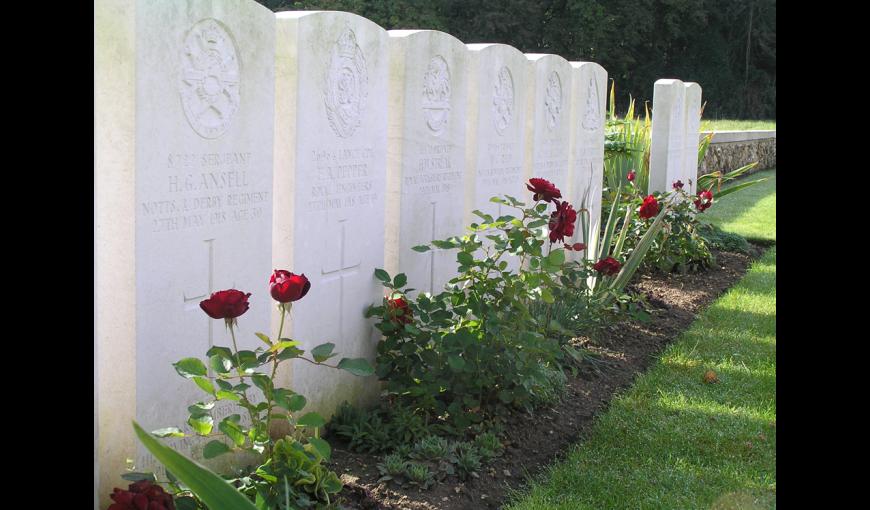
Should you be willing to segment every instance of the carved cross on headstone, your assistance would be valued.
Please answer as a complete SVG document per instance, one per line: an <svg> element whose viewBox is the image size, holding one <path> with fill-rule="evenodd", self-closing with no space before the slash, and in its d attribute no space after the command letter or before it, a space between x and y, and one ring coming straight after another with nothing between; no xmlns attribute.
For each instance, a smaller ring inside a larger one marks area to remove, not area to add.
<svg viewBox="0 0 870 510"><path fill-rule="evenodd" d="M186 311L199 310L199 304L202 300L210 297L212 293L216 291L214 283L215 279L214 275L215 259L214 238L202 240L207 244L208 254L208 270L207 287L205 292L200 294L188 297L188 292L182 291L184 307ZM208 339L210 348L214 346L213 333L214 320L208 320ZM232 288L235 288L235 282L232 282Z"/></svg>
<svg viewBox="0 0 870 510"><path fill-rule="evenodd" d="M343 339L345 334L344 327L344 323L346 319L346 311L344 306L345 298L345 279L358 273L361 263L358 258L353 257L348 251L347 235L348 219L338 220L341 233L340 240L338 265L330 264L328 256L321 271L324 283L337 280L339 284L338 309L339 337Z"/></svg>

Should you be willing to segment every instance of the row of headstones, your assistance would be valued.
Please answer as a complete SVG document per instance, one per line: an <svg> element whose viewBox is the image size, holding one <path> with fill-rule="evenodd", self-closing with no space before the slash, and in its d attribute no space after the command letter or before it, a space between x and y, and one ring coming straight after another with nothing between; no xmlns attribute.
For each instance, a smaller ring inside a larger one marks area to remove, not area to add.
<svg viewBox="0 0 870 510"><path fill-rule="evenodd" d="M533 175L556 182L571 203L592 210L591 233L597 228L602 181L606 71L595 63L569 62L556 55L527 55L503 44L465 44L450 35L434 31L386 31L367 19L344 12L284 12L275 14L251 0L202 0L188 3L98 0L95 12L95 114L96 232L95 437L100 496L117 484L127 458L134 458L137 470L162 470L136 442L129 423L134 418L147 429L184 424L187 407L203 395L175 373L170 363L231 342L222 322L209 319L197 305L213 291L232 287L252 293L250 310L239 319L237 337L240 350L259 346L254 331L275 332L278 318L266 284L273 267L306 274L313 287L295 306L284 336L299 340L306 349L330 340L342 356L372 358L379 337L362 312L384 292L372 274L377 266L406 273L412 287L437 292L455 271L455 256L446 252L416 253L410 247L461 233L473 209L501 213L489 197L504 194L528 199L523 183ZM344 400L362 404L377 397L378 383L303 363L280 375L285 384L309 398L309 409L329 414ZM172 441L182 452L195 453L196 437ZM216 423L232 411L220 401L213 412Z"/></svg>

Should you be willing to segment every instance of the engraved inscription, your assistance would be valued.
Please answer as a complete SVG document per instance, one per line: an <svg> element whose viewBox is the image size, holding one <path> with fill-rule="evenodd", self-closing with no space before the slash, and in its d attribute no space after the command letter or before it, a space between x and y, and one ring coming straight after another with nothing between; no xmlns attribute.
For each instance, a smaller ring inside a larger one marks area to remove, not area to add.
<svg viewBox="0 0 870 510"><path fill-rule="evenodd" d="M499 71L494 87L493 94L493 117L496 130L499 135L503 135L506 128L509 126L513 116L515 107L514 100L514 85L512 76L510 70L504 65Z"/></svg>
<svg viewBox="0 0 870 510"><path fill-rule="evenodd" d="M212 19L204 19L195 24L188 32L183 41L180 58L181 62L180 93L184 112L189 123L196 133L207 139L216 139L226 132L240 105L240 66L234 41L228 29L219 21Z"/></svg>
<svg viewBox="0 0 870 510"><path fill-rule="evenodd" d="M423 96L422 105L424 117L429 130L436 136L442 135L445 131L449 122L451 89L450 82L450 74L448 65L444 58L440 56L432 58L423 79Z"/></svg>
<svg viewBox="0 0 870 510"><path fill-rule="evenodd" d="M585 110L582 122L582 127L588 131L595 131L600 128L602 119L600 108L600 98L597 83L594 77L589 80L587 91Z"/></svg>
<svg viewBox="0 0 870 510"><path fill-rule="evenodd" d="M166 178L165 196L158 200L147 200L140 203L141 214L150 224L150 230L155 233L185 230L217 225L247 222L261 218L268 209L270 191L255 190L249 181L251 153L168 154L165 167L170 171Z"/></svg>
<svg viewBox="0 0 870 510"><path fill-rule="evenodd" d="M453 169L452 157L455 146L451 144L439 144L437 145L427 145L422 149L416 171L410 172L403 179L404 193L422 194L426 195L449 192L462 180L462 173Z"/></svg>
<svg viewBox="0 0 870 510"><path fill-rule="evenodd" d="M372 205L377 197L370 165L374 158L374 150L370 147L359 148L327 149L314 150L312 156L315 167L315 179L311 186L307 208L311 211L324 211Z"/></svg>
<svg viewBox="0 0 870 510"><path fill-rule="evenodd" d="M562 89L561 80L557 72L553 71L549 77L544 100L545 111L547 127L551 130L555 129L559 122L562 111Z"/></svg>
<svg viewBox="0 0 870 510"><path fill-rule="evenodd" d="M352 136L360 125L363 111L365 107L367 95L368 78L365 58L357 42L355 34L350 28L345 28L333 47L328 66L324 89L324 99L328 121L338 137L345 138Z"/></svg>
<svg viewBox="0 0 870 510"><path fill-rule="evenodd" d="M500 188L506 186L511 186L515 183L518 185L522 180L522 165L516 164L518 143L492 143L487 146L488 165L484 168L481 168L478 173L480 185L485 189L492 187Z"/></svg>

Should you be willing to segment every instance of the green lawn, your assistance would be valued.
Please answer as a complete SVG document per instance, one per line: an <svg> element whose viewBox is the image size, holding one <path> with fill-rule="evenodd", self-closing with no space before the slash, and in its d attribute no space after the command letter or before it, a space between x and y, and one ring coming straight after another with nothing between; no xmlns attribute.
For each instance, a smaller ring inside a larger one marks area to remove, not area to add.
<svg viewBox="0 0 870 510"><path fill-rule="evenodd" d="M553 466L545 476L514 498L509 510L580 509L751 509L776 508L776 247L772 248L755 264L739 284L711 305L681 337L664 352L660 361L639 379L626 393L614 399L609 410L598 419L589 440L573 447L566 460ZM702 375L711 368L719 375L720 383L703 384Z"/></svg>
<svg viewBox="0 0 870 510"><path fill-rule="evenodd" d="M746 130L776 130L776 120L736 120L724 119L710 120L702 119L700 131L723 131Z"/></svg>
<svg viewBox="0 0 870 510"><path fill-rule="evenodd" d="M738 183L763 177L768 177L767 181L754 185L724 197L720 200L715 199L715 188L714 190L714 205L698 217L702 220L716 225L723 230L739 234L750 240L776 242L776 168L755 173L741 180L731 182Z"/></svg>

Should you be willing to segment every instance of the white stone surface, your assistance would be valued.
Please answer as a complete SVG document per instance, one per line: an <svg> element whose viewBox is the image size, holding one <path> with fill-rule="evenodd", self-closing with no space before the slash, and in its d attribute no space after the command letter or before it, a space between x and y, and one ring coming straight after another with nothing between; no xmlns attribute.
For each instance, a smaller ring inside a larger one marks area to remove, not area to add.
<svg viewBox="0 0 870 510"><path fill-rule="evenodd" d="M586 256L591 258L597 249L599 228L601 219L601 199L603 178L605 125L607 86L607 71L595 62L570 62L572 69L570 155L571 178L565 195L578 211L588 209L589 215L579 213L573 241L587 244Z"/></svg>
<svg viewBox="0 0 870 510"><path fill-rule="evenodd" d="M711 143L724 143L746 141L772 138L776 139L776 130L736 130L732 131L717 131L713 132L713 138ZM700 133L699 140L711 133L711 131L705 131Z"/></svg>
<svg viewBox="0 0 870 510"><path fill-rule="evenodd" d="M699 84L692 82L684 83L685 91L685 136L684 167L681 179L684 184L684 189L691 194L695 194L697 185L699 137L701 120L702 90Z"/></svg>
<svg viewBox="0 0 870 510"><path fill-rule="evenodd" d="M500 44L469 44L469 100L467 120L467 147L466 155L467 167L474 177L469 180L466 197L466 224L480 219L470 213L476 209L495 216L514 212L503 206L489 201L492 196L510 195L522 200L527 193L524 183L526 120L526 102L530 87L528 80L528 69L530 64L523 53L511 46Z"/></svg>
<svg viewBox="0 0 870 510"><path fill-rule="evenodd" d="M672 183L678 179L682 179L684 170L685 134L685 87L682 81L674 79L660 79L655 82L654 87L650 163L649 188L650 193L655 191L666 192L672 189Z"/></svg>
<svg viewBox="0 0 870 510"><path fill-rule="evenodd" d="M428 30L399 30L388 32L390 39L390 89L386 232L387 238L387 268L391 275L401 271L407 275L410 286L421 291L438 292L456 273L455 251L432 250L424 253L413 252L412 247L464 233L463 219L465 166L467 75L467 49L461 41L446 33Z"/></svg>
<svg viewBox="0 0 870 510"><path fill-rule="evenodd" d="M134 418L147 430L170 426L186 428L187 406L203 398L203 392L175 372L172 363L188 356L202 357L211 344L230 345L223 323L206 317L197 304L211 292L234 287L252 293L250 310L239 319L239 348L254 348L258 342L253 332L268 330L271 304L268 291L271 257L274 19L271 11L251 1L205 0L183 3L98 1L95 10L95 114L97 269L97 358L98 362L100 497L120 485L126 457L134 457L137 469L161 472L162 468L138 443L129 422ZM200 453L196 438L169 441L184 453ZM228 412L220 405L214 412L216 424Z"/></svg>
<svg viewBox="0 0 870 510"><path fill-rule="evenodd" d="M561 190L565 190L569 187L570 131L572 68L568 61L558 55L546 54L525 54L532 64L529 68L530 76L529 82L534 92L529 94L530 101L527 124L526 180L532 177L543 178L553 183ZM529 201L528 192L523 198Z"/></svg>
<svg viewBox="0 0 870 510"><path fill-rule="evenodd" d="M363 315L365 309L382 298L383 289L372 273L384 265L384 224L388 73L388 37L386 31L367 19L345 12L293 11L277 13L275 185L275 221L273 265L306 275L312 283L308 296L294 304L291 323L286 335L299 341L306 350L325 342L333 342L340 357L365 357L373 361L378 332ZM376 378L361 379L342 371L296 362L291 371L290 386L311 402L305 411L318 411L328 417L343 400L361 405L377 396Z"/></svg>

